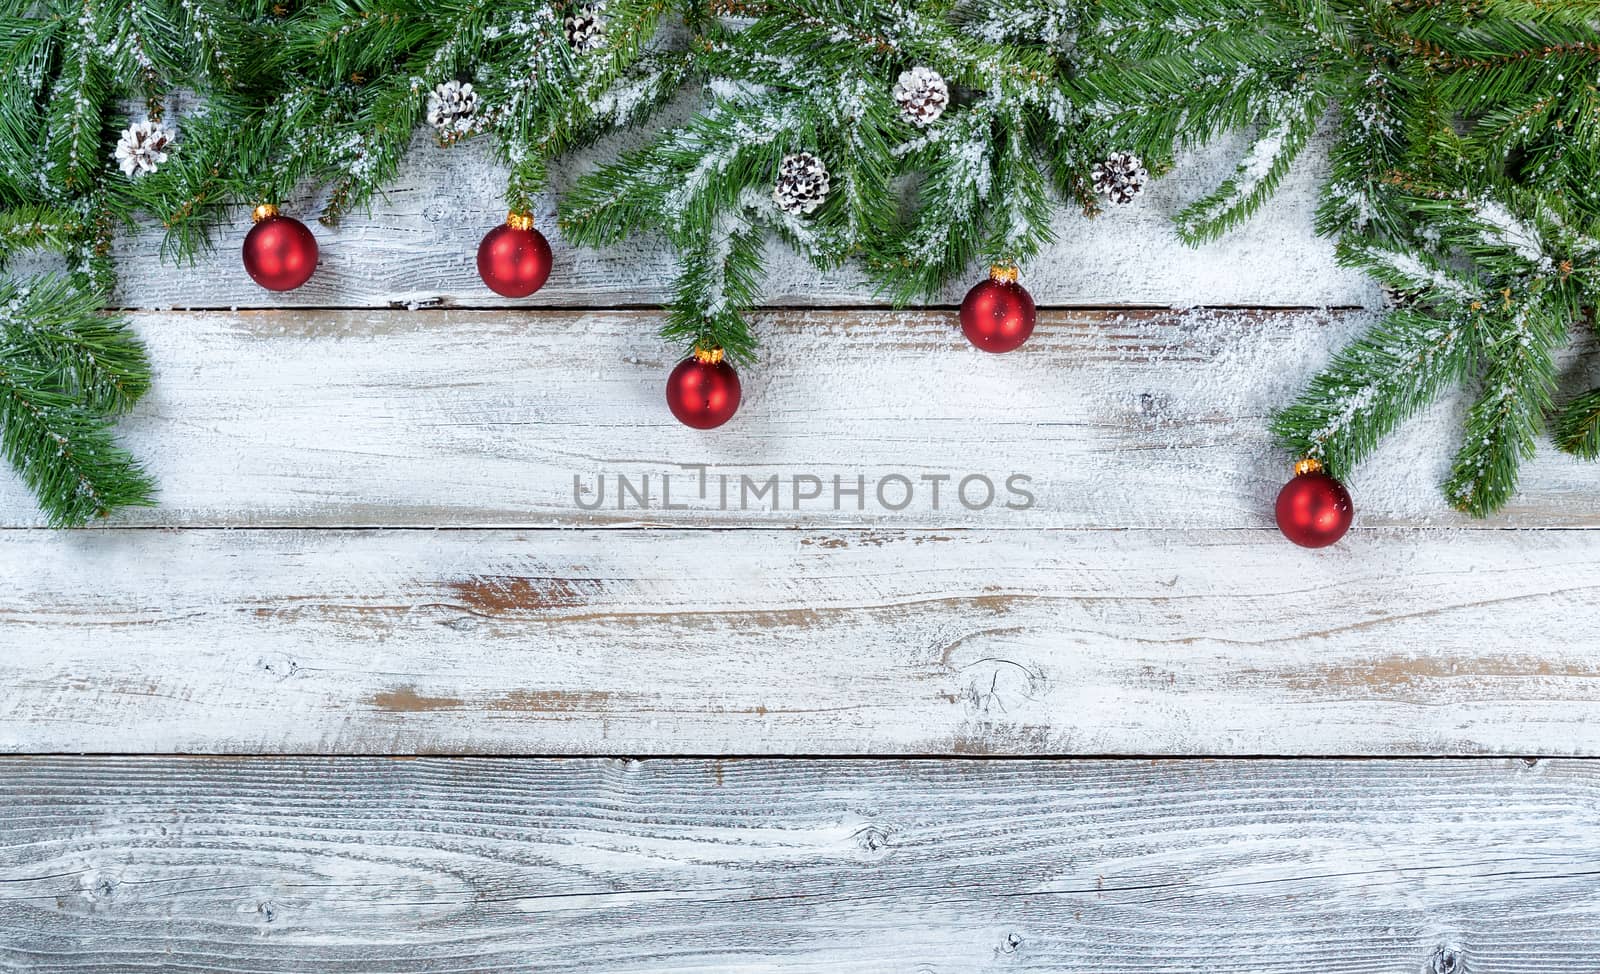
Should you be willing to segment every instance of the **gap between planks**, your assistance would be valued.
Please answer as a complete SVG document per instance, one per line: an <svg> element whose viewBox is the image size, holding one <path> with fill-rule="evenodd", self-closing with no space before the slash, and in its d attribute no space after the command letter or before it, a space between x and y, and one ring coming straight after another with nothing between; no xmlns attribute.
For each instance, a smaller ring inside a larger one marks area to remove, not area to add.
<svg viewBox="0 0 1600 974"><path fill-rule="evenodd" d="M1161 533L1193 534L1197 529L1189 527L1033 527L1023 526L965 527L937 524L851 525L797 525L793 526L689 524L602 524L571 526L530 524L452 525L329 524L300 526L283 524L240 527L222 525L112 524L79 528L52 528L44 525L0 526L0 537L7 532L90 535L106 532L218 532L243 535L259 532L401 533L414 532L430 533L510 531L520 533L595 531L611 533L642 532L666 533L685 532L717 533L828 534L870 535L905 532L926 532L988 534L1028 533L1042 535ZM1507 532L1526 534L1597 531L1600 525L1513 526L1500 524L1436 525L1422 524L1403 527L1385 526L1366 529L1449 535L1468 532ZM1277 543L1280 533L1274 528L1223 528L1232 533L1256 532Z"/></svg>
<svg viewBox="0 0 1600 974"><path fill-rule="evenodd" d="M1240 764L1421 763L1467 764L1487 761L1520 762L1529 769L1549 760L1582 764L1600 762L1600 756L1520 752L1456 754L1316 753L1290 754L1162 754L1085 753L1081 754L974 754L969 752L921 753L899 755L815 752L773 753L729 751L640 753L526 752L364 752L357 754L338 752L259 753L186 751L162 752L130 752L85 750L67 753L43 751L0 752L0 762L12 760L127 760L223 762L248 762L282 760L373 761L411 762L416 760L534 762L734 762L866 764L888 762L902 764L1016 763L1051 764L1159 764L1236 763Z"/></svg>
<svg viewBox="0 0 1600 974"><path fill-rule="evenodd" d="M278 306L210 305L179 305L157 308L126 305L104 305L103 311L130 315L271 312L358 312L393 311L417 314L460 312L541 313L574 315L615 312L665 315L666 307L655 303L620 303L605 305L504 305L457 303L432 303L412 307L408 302L392 301L386 304L343 304ZM1035 304L1039 314L1069 314L1168 313L1176 311L1218 311L1267 314L1286 313L1349 313L1373 310L1362 305L1251 304L1201 303L1094 304ZM766 304L748 310L750 317L831 313L848 314L952 313L959 311L960 303L924 304L869 303L824 305Z"/></svg>

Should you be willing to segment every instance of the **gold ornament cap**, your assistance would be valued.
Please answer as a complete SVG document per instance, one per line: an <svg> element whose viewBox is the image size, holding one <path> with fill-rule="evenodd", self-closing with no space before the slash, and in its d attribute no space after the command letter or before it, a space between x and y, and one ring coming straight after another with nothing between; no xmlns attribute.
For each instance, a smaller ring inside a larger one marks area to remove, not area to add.
<svg viewBox="0 0 1600 974"><path fill-rule="evenodd" d="M534 221L530 213L519 211L512 211L507 214L506 225L514 229L524 231L533 229Z"/></svg>
<svg viewBox="0 0 1600 974"><path fill-rule="evenodd" d="M253 223L258 223L262 221L279 215L279 209L275 204L267 203L263 203L254 207L252 211L252 219Z"/></svg>
<svg viewBox="0 0 1600 974"><path fill-rule="evenodd" d="M1019 268L1014 264L996 264L990 266L989 275L991 280L1004 283L1016 283L1019 278Z"/></svg>
<svg viewBox="0 0 1600 974"><path fill-rule="evenodd" d="M725 356L724 349L718 346L706 347L696 345L691 356L698 362L704 364L717 364L723 361Z"/></svg>
<svg viewBox="0 0 1600 974"><path fill-rule="evenodd" d="M1294 467L1295 474L1298 476L1313 473L1318 473L1322 472L1324 468L1322 463L1318 459L1307 457L1297 462Z"/></svg>

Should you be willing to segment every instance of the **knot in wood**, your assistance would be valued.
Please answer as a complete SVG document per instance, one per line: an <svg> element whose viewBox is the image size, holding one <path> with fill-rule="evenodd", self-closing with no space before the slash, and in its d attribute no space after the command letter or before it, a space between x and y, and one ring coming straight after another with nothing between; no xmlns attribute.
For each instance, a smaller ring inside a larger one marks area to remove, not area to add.
<svg viewBox="0 0 1600 974"><path fill-rule="evenodd" d="M257 659L257 668L265 674L281 681L286 680L294 676L300 667L297 661L290 657L280 654L275 654L271 656L263 656Z"/></svg>
<svg viewBox="0 0 1600 974"><path fill-rule="evenodd" d="M1446 946L1440 946L1434 953L1431 966L1431 974L1462 974L1464 967L1461 962L1459 953L1456 949Z"/></svg>
<svg viewBox="0 0 1600 974"><path fill-rule="evenodd" d="M118 884L118 879L97 869L91 869L79 877L79 886L83 897L91 903L97 903L110 899L113 895Z"/></svg>
<svg viewBox="0 0 1600 974"><path fill-rule="evenodd" d="M870 825L857 830L854 835L858 847L865 852L873 854L881 854L892 845L892 828L876 825Z"/></svg>

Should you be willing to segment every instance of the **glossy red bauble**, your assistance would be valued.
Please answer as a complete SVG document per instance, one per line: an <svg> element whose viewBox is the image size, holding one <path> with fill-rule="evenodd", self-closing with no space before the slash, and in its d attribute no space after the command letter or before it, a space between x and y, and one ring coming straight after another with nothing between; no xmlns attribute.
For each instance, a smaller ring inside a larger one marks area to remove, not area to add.
<svg viewBox="0 0 1600 974"><path fill-rule="evenodd" d="M1342 538L1351 525L1354 513L1353 505L1349 492L1338 480L1323 472L1319 463L1307 460L1297 465L1297 474L1281 490L1276 502L1275 513L1278 526L1286 538L1302 547L1319 548L1333 544Z"/></svg>
<svg viewBox="0 0 1600 974"><path fill-rule="evenodd" d="M741 386L736 371L724 359L721 349L697 350L694 355L678 364L671 373L667 382L666 397L671 412L682 424L699 429L711 429L722 425L732 418L741 401Z"/></svg>
<svg viewBox="0 0 1600 974"><path fill-rule="evenodd" d="M525 297L535 292L547 281L552 265L552 254L548 241L532 224L532 218L525 214L511 213L506 223L495 228L485 235L478 248L477 261L478 272L486 285L500 295L515 298Z"/></svg>
<svg viewBox="0 0 1600 974"><path fill-rule="evenodd" d="M269 290L285 291L297 288L310 279L317 265L319 250L315 237L305 224L295 218L279 215L275 206L263 205L256 208L254 225L243 242L242 255L245 270L257 284Z"/></svg>
<svg viewBox="0 0 1600 974"><path fill-rule="evenodd" d="M1016 268L999 266L992 268L990 278L977 284L968 292L960 307L960 321L966 337L975 347L988 352L1001 353L1011 351L1021 346L1033 332L1036 319L1035 304L1029 292L1018 283Z"/></svg>

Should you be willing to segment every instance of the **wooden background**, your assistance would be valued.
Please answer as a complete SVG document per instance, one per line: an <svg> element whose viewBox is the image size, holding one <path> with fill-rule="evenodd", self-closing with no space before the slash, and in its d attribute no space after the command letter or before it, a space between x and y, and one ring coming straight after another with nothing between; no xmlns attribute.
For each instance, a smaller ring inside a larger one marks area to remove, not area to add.
<svg viewBox="0 0 1600 974"><path fill-rule="evenodd" d="M1309 231L1320 152L1296 170L1268 212L1218 245L1191 251L1173 240L1166 221L1228 171L1237 144L1201 152L1132 206L1092 222L1063 213L1055 246L1024 277L1045 311L1028 347L1003 358L969 349L947 304L907 312L886 308L851 273L821 275L774 249L760 365L744 371L746 401L731 425L709 434L678 427L661 400L674 351L654 337L672 261L654 240L600 254L555 243L557 271L531 301L500 301L478 283L471 255L499 210L500 173L471 145L445 152L419 142L404 177L370 216L318 233L324 258L312 283L286 296L256 289L237 263L245 216L196 267L162 264L155 234L121 240L123 305L150 346L159 379L124 436L161 478L163 504L89 531L49 532L14 480L0 487L0 971L760 971L1332 972L1374 974L1600 971L1600 772L1582 758L1600 752L1598 469L1544 450L1506 512L1482 522L1452 514L1437 492L1465 403L1451 398L1410 424L1352 478L1357 528L1333 550L1297 550L1271 527L1271 503L1293 460L1271 448L1265 420L1382 302ZM1032 508L878 507L583 509L573 479L690 477L680 463L735 477L1029 476ZM1569 388L1597 378L1587 341L1566 359Z"/></svg>

